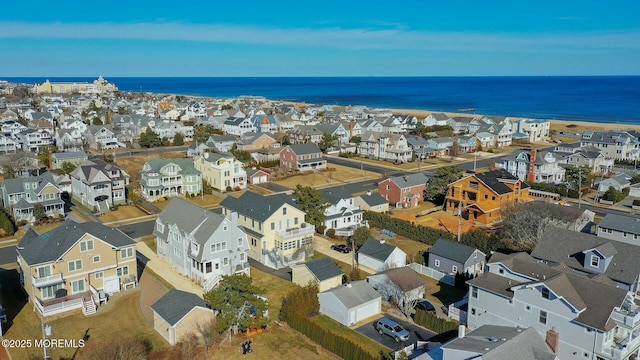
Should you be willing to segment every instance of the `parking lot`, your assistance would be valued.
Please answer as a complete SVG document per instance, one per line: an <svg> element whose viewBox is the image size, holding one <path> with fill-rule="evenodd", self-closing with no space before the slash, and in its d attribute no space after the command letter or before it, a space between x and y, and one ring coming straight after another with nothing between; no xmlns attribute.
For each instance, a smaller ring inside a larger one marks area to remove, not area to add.
<svg viewBox="0 0 640 360"><path fill-rule="evenodd" d="M375 327L375 322L378 320L374 320L363 325L356 329L355 330L363 335L388 347L396 351L402 344L397 342L390 336L383 334L379 334ZM411 344L418 340L427 340L436 335L436 334L419 326L410 323L395 317L386 314L385 317L394 321L402 326L410 332L410 336L407 344Z"/></svg>

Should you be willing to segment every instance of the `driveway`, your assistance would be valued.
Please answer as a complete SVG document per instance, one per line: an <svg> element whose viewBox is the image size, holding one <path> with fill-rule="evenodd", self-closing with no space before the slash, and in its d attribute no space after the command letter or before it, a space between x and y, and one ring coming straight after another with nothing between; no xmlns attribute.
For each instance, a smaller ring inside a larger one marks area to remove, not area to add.
<svg viewBox="0 0 640 360"><path fill-rule="evenodd" d="M401 347L402 343L397 343L394 339L387 335L383 334L384 335L379 334L375 327L377 319L364 324L356 329L354 330L361 334L393 350L397 350ZM437 334L421 327L403 320L387 314L385 317L394 321L402 326L410 332L410 336L407 344L411 344L419 340L427 340L436 335Z"/></svg>
<svg viewBox="0 0 640 360"><path fill-rule="evenodd" d="M319 236L315 236L313 244L315 251L322 253L334 259L348 264L352 263L353 252L349 253L344 253L333 250L331 247L334 243L326 239ZM360 270L366 273L370 274L374 274L377 272L365 266L359 266Z"/></svg>

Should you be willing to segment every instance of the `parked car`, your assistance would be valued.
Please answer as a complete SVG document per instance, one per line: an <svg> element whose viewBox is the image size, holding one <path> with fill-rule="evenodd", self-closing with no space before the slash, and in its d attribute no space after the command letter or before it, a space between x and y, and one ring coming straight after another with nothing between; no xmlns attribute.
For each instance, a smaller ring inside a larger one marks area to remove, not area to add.
<svg viewBox="0 0 640 360"><path fill-rule="evenodd" d="M384 318L377 321L375 326L377 331L382 335L385 334L392 337L397 342L404 342L408 340L410 333L399 324L387 318Z"/></svg>
<svg viewBox="0 0 640 360"><path fill-rule="evenodd" d="M334 244L336 245L332 245L331 248L332 249L339 252L344 253L349 253L353 250L351 248L344 244Z"/></svg>
<svg viewBox="0 0 640 360"><path fill-rule="evenodd" d="M420 309L425 311L435 313L436 311L434 306L429 301L425 300L418 302L415 307L416 310Z"/></svg>

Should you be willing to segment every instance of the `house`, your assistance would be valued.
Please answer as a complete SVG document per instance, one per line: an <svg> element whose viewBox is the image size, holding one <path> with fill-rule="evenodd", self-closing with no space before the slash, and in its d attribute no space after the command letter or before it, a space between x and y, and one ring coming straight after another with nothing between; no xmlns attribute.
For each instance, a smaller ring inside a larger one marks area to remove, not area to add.
<svg viewBox="0 0 640 360"><path fill-rule="evenodd" d="M484 132L479 132L475 133L475 136L481 147L485 150L494 148L496 145L496 135L493 134L489 132L486 132L482 131Z"/></svg>
<svg viewBox="0 0 640 360"><path fill-rule="evenodd" d="M238 142L238 150L252 151L260 149L265 149L269 148L278 143L273 134L266 132L261 133L248 133L242 136Z"/></svg>
<svg viewBox="0 0 640 360"><path fill-rule="evenodd" d="M423 124L428 127L435 126L435 125L440 126L445 126L450 125L451 119L449 116L443 113L431 113L423 120Z"/></svg>
<svg viewBox="0 0 640 360"><path fill-rule="evenodd" d="M515 121L513 125L513 129L514 133L523 134L527 135L527 140L530 142L545 142L549 140L550 132L550 127L551 121L542 119L520 119L522 120Z"/></svg>
<svg viewBox="0 0 640 360"><path fill-rule="evenodd" d="M57 129L55 133L55 138L54 138L56 146L60 151L80 151L83 147L84 143L82 133L79 129Z"/></svg>
<svg viewBox="0 0 640 360"><path fill-rule="evenodd" d="M292 266L292 282L297 285L303 287L307 285L311 282L317 283L319 288L319 292L321 292L341 286L343 283L344 274L331 258L320 258L297 265Z"/></svg>
<svg viewBox="0 0 640 360"><path fill-rule="evenodd" d="M601 150L605 158L612 159L636 161L640 156L640 142L637 137L625 131L610 131L606 132L598 131L585 131L581 136L580 143L582 147L592 146Z"/></svg>
<svg viewBox="0 0 640 360"><path fill-rule="evenodd" d="M498 360L512 358L516 353L518 359L546 360L560 360L556 354L558 344L553 340L558 340L557 333L551 330L543 338L534 327L525 328L509 326L483 325L465 335L464 327L459 332L458 337L429 352L411 358L417 360L452 360L469 359Z"/></svg>
<svg viewBox="0 0 640 360"><path fill-rule="evenodd" d="M247 183L250 184L257 184L269 182L271 174L263 169L250 168L252 169L246 169L247 177Z"/></svg>
<svg viewBox="0 0 640 360"><path fill-rule="evenodd" d="M50 164L50 168L54 170L61 169L64 162L70 163L76 166L76 167L82 164L89 159L87 155L84 151L77 151L73 152L67 152L55 153L51 154Z"/></svg>
<svg viewBox="0 0 640 360"><path fill-rule="evenodd" d="M53 145L53 139L52 135L48 132L44 130L26 129L17 134L18 141L21 145L22 150L26 152L31 152L38 153L40 148L40 147Z"/></svg>
<svg viewBox="0 0 640 360"><path fill-rule="evenodd" d="M640 264L637 260L640 255L640 245L627 242L622 242L580 232L548 226L532 251L531 256L543 262L553 265L562 263L566 267L580 273L593 275L602 274L614 282L617 287L633 291L638 289L638 278L640 274Z"/></svg>
<svg viewBox="0 0 640 360"><path fill-rule="evenodd" d="M307 143L305 144L298 144L288 145L280 151L280 169L291 172L298 171L302 172L309 171L323 170L327 168L327 163L320 149L314 144Z"/></svg>
<svg viewBox="0 0 640 360"><path fill-rule="evenodd" d="M151 129L157 134L159 138L167 138L172 144L174 141L174 139L177 134L181 134L183 137L183 141L192 141L194 137L194 127L189 125L185 125L179 121L170 121L172 122L166 121L156 123Z"/></svg>
<svg viewBox="0 0 640 360"><path fill-rule="evenodd" d="M202 155L195 158L193 164L195 169L201 173L202 180L207 182L212 187L222 192L245 189L247 186L247 174L242 163L238 160L230 153L211 153L207 152Z"/></svg>
<svg viewBox="0 0 640 360"><path fill-rule="evenodd" d="M504 170L499 169L482 173L473 173L448 185L445 201L445 210L456 213L460 211L463 217L480 223L487 224L499 221L501 209L508 204L530 201L529 192L530 186Z"/></svg>
<svg viewBox="0 0 640 360"><path fill-rule="evenodd" d="M593 174L601 174L601 175L609 173L613 167L615 161L611 158L607 159L601 150L593 146L581 147L579 142L574 144L556 146L553 150L559 163L564 163L575 167L588 166Z"/></svg>
<svg viewBox="0 0 640 360"><path fill-rule="evenodd" d="M470 246L465 245L440 238L428 251L428 267L448 274L456 274L461 273L471 275L477 275L483 273L486 256L483 252Z"/></svg>
<svg viewBox="0 0 640 360"><path fill-rule="evenodd" d="M338 140L338 145L342 145L348 143L350 138L349 134L349 130L344 127L341 123L327 123L323 124L318 124L314 126L323 134L328 134L334 137Z"/></svg>
<svg viewBox="0 0 640 360"><path fill-rule="evenodd" d="M601 181L598 186L598 192L606 192L611 187L618 191L622 191L630 187L630 182L627 178L627 174L618 174L612 177L608 178Z"/></svg>
<svg viewBox="0 0 640 360"><path fill-rule="evenodd" d="M212 135L206 142L209 148L213 149L218 152L229 152L232 148L234 144L238 141L235 136L229 135Z"/></svg>
<svg viewBox="0 0 640 360"><path fill-rule="evenodd" d="M61 198L62 191L51 173L46 172L41 175L10 179L6 179L0 183L0 187L2 194L3 207L11 211L11 213L16 222L25 221L29 223L36 221L36 204L42 205L45 215L49 217L56 216L64 216L65 212L64 206L64 202Z"/></svg>
<svg viewBox="0 0 640 360"><path fill-rule="evenodd" d="M409 303L425 298L426 284L425 280L418 275L412 268L405 266L404 267L390 268L376 274L368 276L366 280L372 287L378 291L384 300L389 301L393 301L398 304Z"/></svg>
<svg viewBox="0 0 640 360"><path fill-rule="evenodd" d="M496 251L488 262L488 270L482 275L469 281L468 328L474 330L484 325L507 326L524 328L533 327L542 336L547 338L554 348L558 344L556 353L559 359L583 358L588 359L628 359L636 354L640 345L640 317L635 292L620 288L604 275L585 275L566 267L563 263L547 264L538 261L526 253L503 254Z"/></svg>
<svg viewBox="0 0 640 360"><path fill-rule="evenodd" d="M43 234L37 233L30 228L17 246L18 262L20 269L20 280L34 308L43 317L81 309L86 316L96 312L96 306L109 295L136 285L137 281L135 241L117 229L94 222L80 223L68 219L55 229Z"/></svg>
<svg viewBox="0 0 640 360"><path fill-rule="evenodd" d="M189 194L199 194L202 190L202 177L200 171L194 168L194 163L188 159L173 159L169 160L154 159L144 164L141 173L141 178L140 183L142 196L149 201L154 201L164 197Z"/></svg>
<svg viewBox="0 0 640 360"><path fill-rule="evenodd" d="M454 145L454 139L450 137L438 137L440 138L435 138L427 140L429 149L433 149L434 156L443 156L448 155L451 151Z"/></svg>
<svg viewBox="0 0 640 360"><path fill-rule="evenodd" d="M12 153L16 153L16 152L20 145L10 137L0 134L0 153L4 153L7 154Z"/></svg>
<svg viewBox="0 0 640 360"><path fill-rule="evenodd" d="M543 183L558 184L564 182L565 170L558 162L554 153L547 151L539 151L535 149L525 149L516 151L511 154L496 161L495 166L500 169L504 169L522 181L526 181L530 183Z"/></svg>
<svg viewBox="0 0 640 360"><path fill-rule="evenodd" d="M153 325L155 330L171 345L175 345L182 340L188 335L195 332L198 326L206 325L210 322L215 320L215 316L213 312L206 304L202 298L192 293L185 292L180 290L172 289L151 306L153 313Z"/></svg>
<svg viewBox="0 0 640 360"><path fill-rule="evenodd" d="M377 212L381 213L385 213L389 211L389 202L383 197L378 193L372 193L371 191L367 191L366 193L362 195L356 196L354 200L354 204L359 207L363 210Z"/></svg>
<svg viewBox="0 0 640 360"><path fill-rule="evenodd" d="M321 192L323 198L329 205L324 211L324 225L327 229L334 229L337 236L351 236L357 227L368 226L367 222L363 218L363 212L354 202L354 198L351 194L339 189L329 189Z"/></svg>
<svg viewBox="0 0 640 360"><path fill-rule="evenodd" d="M254 115L249 119L257 130L257 132L262 133L272 132L273 133L279 131L278 121L277 117L273 116L265 115Z"/></svg>
<svg viewBox="0 0 640 360"><path fill-rule="evenodd" d="M350 283L318 293L320 308L320 313L328 316L343 325L348 326L353 326L359 322L374 316L381 314L381 297L373 288L370 284L365 281L358 281Z"/></svg>
<svg viewBox="0 0 640 360"><path fill-rule="evenodd" d="M420 159L424 159L430 157L430 153L432 149L429 146L429 142L421 136L407 136L406 138L408 146L413 150L414 158Z"/></svg>
<svg viewBox="0 0 640 360"><path fill-rule="evenodd" d="M323 136L323 132L316 127L311 125L301 125L296 127L288 132L290 138L292 142L298 144L307 143L318 144Z"/></svg>
<svg viewBox="0 0 640 360"><path fill-rule="evenodd" d="M206 210L180 198L173 198L156 220L153 233L156 237L158 256L169 263L176 271L202 286L206 292L217 286L223 276L241 273L249 275L248 253L249 249L247 234L240 229L237 222L237 214L232 214L228 219L218 213Z"/></svg>
<svg viewBox="0 0 640 360"><path fill-rule="evenodd" d="M87 160L70 173L71 180L72 196L80 200L83 205L90 207L96 207L103 211L108 210L100 208L104 206L109 208L115 205L126 204L126 187L129 183L129 175L113 163L108 163L100 159L95 160Z"/></svg>
<svg viewBox="0 0 640 360"><path fill-rule="evenodd" d="M415 207L424 200L424 193L426 189L428 180L427 176L423 173L416 173L407 175L389 178L378 183L378 193L387 201L394 204L398 207L412 208Z"/></svg>
<svg viewBox="0 0 640 360"><path fill-rule="evenodd" d="M377 240L370 238L359 248L356 254L356 258L359 264L370 268L379 272L391 268L404 267L406 264L406 253L399 248L395 246L388 244L383 240Z"/></svg>
<svg viewBox="0 0 640 360"><path fill-rule="evenodd" d="M264 196L248 191L237 198L229 196L221 202L222 212L225 217L230 218L233 212L238 213L238 223L242 230L247 234L249 242L249 257L269 267L277 269L300 262L304 261L308 252L312 252L312 243L315 230L315 226L305 222L305 213L296 206L290 195L278 195Z"/></svg>
<svg viewBox="0 0 640 360"><path fill-rule="evenodd" d="M624 242L636 245L640 245L640 221L638 218L607 213L597 226L597 236L602 238Z"/></svg>
<svg viewBox="0 0 640 360"><path fill-rule="evenodd" d="M256 133L257 129L251 120L247 118L239 117L229 117L224 121L223 126L223 130L228 134L237 136L241 136L247 133Z"/></svg>
<svg viewBox="0 0 640 360"><path fill-rule="evenodd" d="M86 134L86 139L88 144L91 149L102 150L115 149L119 147L118 141L116 136L114 132L105 126L99 125L92 125L88 127Z"/></svg>
<svg viewBox="0 0 640 360"><path fill-rule="evenodd" d="M379 133L367 132L362 135L360 144L358 146L358 153L366 157L390 161L397 163L405 163L411 161L413 156L413 150L409 145L406 137L402 134Z"/></svg>

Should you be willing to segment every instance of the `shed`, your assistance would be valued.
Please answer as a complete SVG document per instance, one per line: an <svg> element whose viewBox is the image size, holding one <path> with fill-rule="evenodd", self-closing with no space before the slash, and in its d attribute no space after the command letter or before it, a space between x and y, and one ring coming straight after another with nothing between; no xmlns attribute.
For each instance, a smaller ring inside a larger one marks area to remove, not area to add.
<svg viewBox="0 0 640 360"><path fill-rule="evenodd" d="M320 292L328 290L342 285L342 281L344 273L342 271L331 258L321 258L302 264L292 266L292 282L300 286L306 286L309 282L314 281L318 283Z"/></svg>
<svg viewBox="0 0 640 360"><path fill-rule="evenodd" d="M406 253L399 248L392 245L388 244L383 240L377 240L370 238L361 246L357 253L357 260L359 264L370 268L378 272L386 269L398 267L404 267L406 264Z"/></svg>
<svg viewBox="0 0 640 360"><path fill-rule="evenodd" d="M186 335L193 332L199 322L213 321L214 317L213 311L207 307L203 299L192 293L182 291L173 289L151 306L154 316L153 320L154 328L160 335L168 341L170 345L174 345L178 342Z"/></svg>
<svg viewBox="0 0 640 360"><path fill-rule="evenodd" d="M320 305L320 313L324 314L346 326L351 326L363 320L381 313L381 297L371 285L365 281L358 281L325 291L318 294Z"/></svg>

